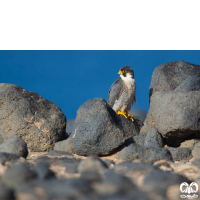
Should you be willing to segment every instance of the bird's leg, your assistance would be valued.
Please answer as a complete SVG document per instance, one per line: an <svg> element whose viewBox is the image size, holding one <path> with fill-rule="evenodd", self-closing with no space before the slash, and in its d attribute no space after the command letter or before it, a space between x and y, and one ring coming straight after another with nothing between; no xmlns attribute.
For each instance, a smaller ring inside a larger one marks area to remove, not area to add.
<svg viewBox="0 0 200 200"><path fill-rule="evenodd" d="M126 112L122 112L118 110L117 113L119 116L121 114L122 115L126 118L128 118L127 114L126 116L127 113Z"/></svg>
<svg viewBox="0 0 200 200"><path fill-rule="evenodd" d="M126 115L133 121L134 121L133 115L130 115L127 111Z"/></svg>

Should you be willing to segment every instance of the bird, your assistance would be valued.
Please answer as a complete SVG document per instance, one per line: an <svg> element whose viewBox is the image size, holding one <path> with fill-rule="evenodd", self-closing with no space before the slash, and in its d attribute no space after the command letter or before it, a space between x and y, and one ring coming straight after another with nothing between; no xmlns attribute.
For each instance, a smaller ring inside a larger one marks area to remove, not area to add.
<svg viewBox="0 0 200 200"><path fill-rule="evenodd" d="M119 115L123 115L125 118L129 118L132 121L134 121L133 115L131 115L127 112L131 109L131 105L133 105L133 103L137 103L136 98L136 82L134 78L134 72L132 68L128 66L125 66L121 67L118 73L119 77L120 76L112 85L109 90L107 101L107 102L112 109Z"/></svg>

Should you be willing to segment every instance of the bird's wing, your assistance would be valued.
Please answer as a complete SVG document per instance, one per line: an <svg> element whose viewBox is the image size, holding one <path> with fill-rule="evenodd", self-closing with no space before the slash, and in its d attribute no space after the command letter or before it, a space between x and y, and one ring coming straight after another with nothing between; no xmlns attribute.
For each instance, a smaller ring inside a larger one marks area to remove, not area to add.
<svg viewBox="0 0 200 200"><path fill-rule="evenodd" d="M114 104L116 99L117 100L118 100L121 94L123 85L121 78L119 77L112 85L109 91L107 101L110 106L113 107Z"/></svg>
<svg viewBox="0 0 200 200"><path fill-rule="evenodd" d="M133 103L132 104L135 102L137 105L136 94L136 81L135 84L135 88L134 92Z"/></svg>

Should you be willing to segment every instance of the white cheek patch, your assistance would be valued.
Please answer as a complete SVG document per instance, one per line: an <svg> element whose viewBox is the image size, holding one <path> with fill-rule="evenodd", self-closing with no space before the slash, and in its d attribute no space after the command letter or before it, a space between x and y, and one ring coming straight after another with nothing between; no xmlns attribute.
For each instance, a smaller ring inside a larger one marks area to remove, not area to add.
<svg viewBox="0 0 200 200"><path fill-rule="evenodd" d="M130 87L134 87L135 85L135 79L131 77L133 76L129 73L128 72L126 77L125 77L122 75L120 75L120 76L125 83Z"/></svg>

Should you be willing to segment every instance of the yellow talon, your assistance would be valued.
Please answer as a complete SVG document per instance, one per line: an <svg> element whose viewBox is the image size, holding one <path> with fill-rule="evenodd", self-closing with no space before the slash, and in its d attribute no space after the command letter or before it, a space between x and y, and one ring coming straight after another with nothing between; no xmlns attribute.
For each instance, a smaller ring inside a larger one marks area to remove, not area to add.
<svg viewBox="0 0 200 200"><path fill-rule="evenodd" d="M118 110L117 113L119 116L120 114L123 115L125 118L129 118L128 117L132 120L130 121L134 121L133 115L131 115L127 112L122 112Z"/></svg>
<svg viewBox="0 0 200 200"><path fill-rule="evenodd" d="M130 115L127 111L127 115L133 122L134 120L133 115Z"/></svg>
<svg viewBox="0 0 200 200"><path fill-rule="evenodd" d="M118 116L120 114L124 116L125 118L129 118L128 117L126 114L128 113L125 112L117 111Z"/></svg>

